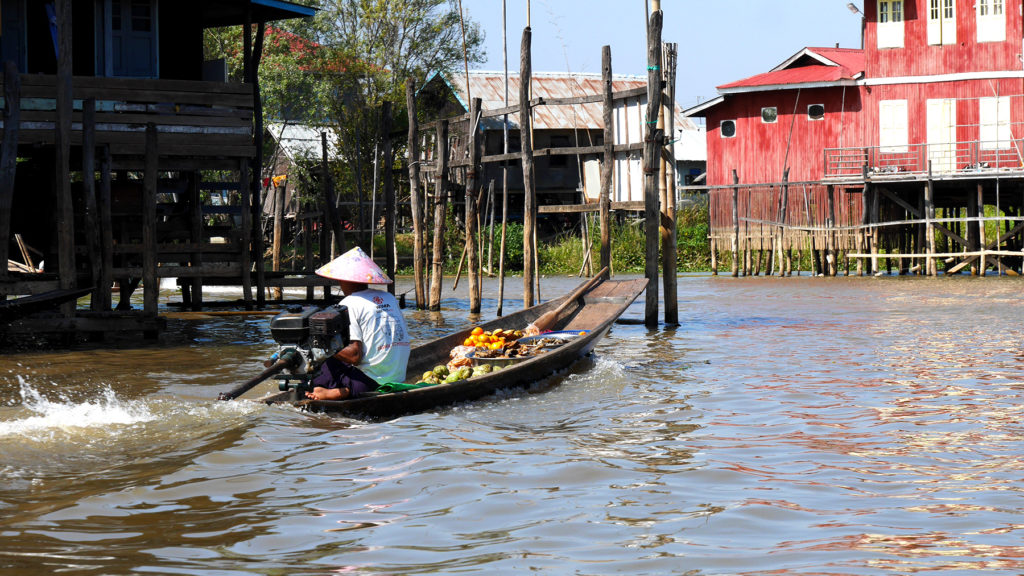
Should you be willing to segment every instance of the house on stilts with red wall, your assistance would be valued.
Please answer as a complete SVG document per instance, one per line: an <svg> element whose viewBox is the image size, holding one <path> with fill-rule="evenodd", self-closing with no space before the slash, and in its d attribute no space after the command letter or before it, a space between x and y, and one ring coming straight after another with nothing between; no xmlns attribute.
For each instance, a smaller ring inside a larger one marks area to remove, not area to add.
<svg viewBox="0 0 1024 576"><path fill-rule="evenodd" d="M863 49L805 48L766 73L718 87L718 97L688 110L686 115L706 118L713 267L728 261L733 274L788 273L803 266L823 275L898 273L947 274L1021 273L1024 262L1024 76L1022 0L869 0L863 8Z"/></svg>

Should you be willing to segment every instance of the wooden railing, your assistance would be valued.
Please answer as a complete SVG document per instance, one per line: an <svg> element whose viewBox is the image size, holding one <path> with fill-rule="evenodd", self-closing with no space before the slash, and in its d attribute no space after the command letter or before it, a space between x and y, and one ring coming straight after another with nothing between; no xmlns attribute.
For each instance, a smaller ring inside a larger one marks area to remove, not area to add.
<svg viewBox="0 0 1024 576"><path fill-rule="evenodd" d="M84 100L95 99L95 140L97 145L109 145L113 155L141 154L144 150L146 124L156 124L160 142L160 154L164 156L217 157L251 157L255 155L252 126L254 103L253 87L245 84L172 80L84 77L75 77L72 84L73 106L71 141L74 146L82 141L82 109ZM23 74L20 78L21 117L18 138L20 144L53 144L56 113L56 77L51 75Z"/></svg>
<svg viewBox="0 0 1024 576"><path fill-rule="evenodd" d="M884 147L828 148L824 150L824 172L826 178L861 177L866 166L868 174L873 177L883 176L918 175L930 172L938 174L976 174L994 170L1024 171L1024 140L1017 139L998 142L968 141L943 144L917 144L898 147Z"/></svg>

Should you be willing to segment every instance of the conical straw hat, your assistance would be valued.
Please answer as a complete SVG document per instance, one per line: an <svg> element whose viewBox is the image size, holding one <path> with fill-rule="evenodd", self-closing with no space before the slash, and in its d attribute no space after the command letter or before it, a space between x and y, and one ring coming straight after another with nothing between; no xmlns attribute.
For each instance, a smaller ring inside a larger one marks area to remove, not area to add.
<svg viewBox="0 0 1024 576"><path fill-rule="evenodd" d="M317 275L336 280L370 284L389 284L393 282L386 275L361 248L356 247L333 260L315 271Z"/></svg>

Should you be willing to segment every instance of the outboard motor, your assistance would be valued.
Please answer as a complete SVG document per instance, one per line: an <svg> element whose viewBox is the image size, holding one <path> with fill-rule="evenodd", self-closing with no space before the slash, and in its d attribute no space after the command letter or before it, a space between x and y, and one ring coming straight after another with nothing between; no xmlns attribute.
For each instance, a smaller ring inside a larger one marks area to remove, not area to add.
<svg viewBox="0 0 1024 576"><path fill-rule="evenodd" d="M292 306L272 318L270 322L271 335L281 348L265 364L272 364L288 350L295 350L302 359L290 371L296 379L308 380L324 360L349 343L349 319L347 307L338 305L321 308L313 306Z"/></svg>

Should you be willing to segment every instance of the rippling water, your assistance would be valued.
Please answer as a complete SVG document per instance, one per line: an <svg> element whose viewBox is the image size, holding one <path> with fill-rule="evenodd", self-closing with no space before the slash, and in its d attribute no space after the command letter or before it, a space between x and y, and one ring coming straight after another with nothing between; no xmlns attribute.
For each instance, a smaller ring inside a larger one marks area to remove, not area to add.
<svg viewBox="0 0 1024 576"><path fill-rule="evenodd" d="M650 331L638 324L617 324L590 358L555 380L479 402L375 424L305 414L291 409L212 401L217 392L255 374L272 347L264 316L176 322L160 345L63 352L25 352L0 356L0 573L7 574L299 574L348 573L757 574L1021 573L1024 569L1024 463L1021 459L1024 401L1020 279L715 278L698 276L679 279L681 325ZM405 311L421 341L478 319L465 312L465 302L451 299L442 314ZM576 280L547 279L544 296L567 292ZM642 319L642 297L625 316ZM495 301L485 299L483 319L493 316Z"/></svg>

